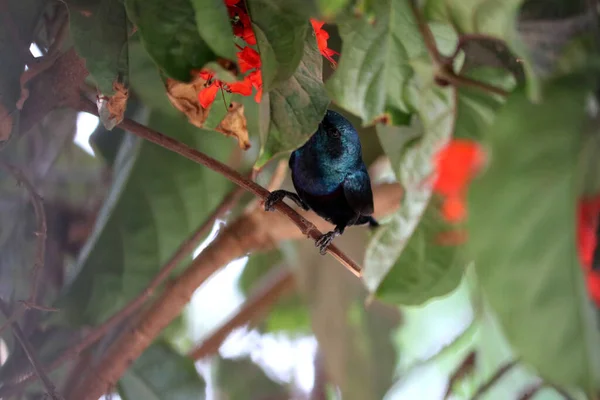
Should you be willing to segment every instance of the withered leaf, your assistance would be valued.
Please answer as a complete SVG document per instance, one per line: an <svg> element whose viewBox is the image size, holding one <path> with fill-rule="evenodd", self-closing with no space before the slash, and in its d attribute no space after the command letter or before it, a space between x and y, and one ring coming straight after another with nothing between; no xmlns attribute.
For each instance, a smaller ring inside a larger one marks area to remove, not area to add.
<svg viewBox="0 0 600 400"><path fill-rule="evenodd" d="M210 110L202 108L198 100L198 94L203 87L206 81L196 74L193 80L188 83L181 82L170 78L167 79L166 86L167 95L172 104L180 111L186 115L190 123L198 127L202 127L207 118Z"/></svg>
<svg viewBox="0 0 600 400"><path fill-rule="evenodd" d="M98 99L97 104L100 120L106 128L106 129L111 130L123 120L127 104L128 94L128 90L121 82L113 82L114 95L109 97L105 96L99 96Z"/></svg>
<svg viewBox="0 0 600 400"><path fill-rule="evenodd" d="M247 122L244 113L244 106L240 103L236 102L232 102L228 110L227 114L216 128L216 130L228 136L232 136L237 138L239 147L243 150L248 150L251 146L247 126Z"/></svg>

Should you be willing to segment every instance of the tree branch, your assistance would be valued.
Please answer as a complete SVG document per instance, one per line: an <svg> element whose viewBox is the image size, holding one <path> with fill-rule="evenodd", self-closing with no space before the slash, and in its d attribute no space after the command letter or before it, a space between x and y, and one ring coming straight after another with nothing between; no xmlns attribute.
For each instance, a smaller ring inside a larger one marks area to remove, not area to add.
<svg viewBox="0 0 600 400"><path fill-rule="evenodd" d="M18 183L23 185L29 193L36 217L37 225L37 230L35 234L37 238L35 258L33 269L33 277L28 302L35 304L37 301L37 292L41 277L41 271L44 267L45 251L45 245L47 233L47 221L42 197L37 192L32 184L20 169L6 162L0 161L0 167L12 175L16 179Z"/></svg>
<svg viewBox="0 0 600 400"><path fill-rule="evenodd" d="M453 66L454 57L445 57L440 54L437 48L434 37L431 30L422 16L415 3L411 1L412 10L417 23L418 28L426 47L428 53L436 70L435 73L436 80L441 83L450 84L456 87L470 87L483 90L484 91L504 96L508 96L508 92L500 88L463 76L455 74L452 68Z"/></svg>
<svg viewBox="0 0 600 400"><path fill-rule="evenodd" d="M477 400L488 390L496 383L511 369L518 363L518 360L513 360L503 366L497 370L495 374L490 377L485 383L480 386L476 392L471 398L471 400Z"/></svg>
<svg viewBox="0 0 600 400"><path fill-rule="evenodd" d="M58 392L56 388L47 375L33 348L24 335L17 322L12 322L11 325L15 338L19 342L32 366L36 374L42 382L43 385L47 393L52 400L65 400ZM0 310L5 317L9 318L10 311L7 305L0 299Z"/></svg>
<svg viewBox="0 0 600 400"><path fill-rule="evenodd" d="M243 192L242 188L236 188L230 192L213 212L180 246L143 291L118 312L96 328L77 344L58 356L48 367L51 370L61 366L101 339L109 332L137 311L152 295L159 286L181 262L195 250L200 241L218 218L227 212L237 201ZM9 388L5 387L0 388L0 398L11 395L22 388L26 384L34 379L34 374L22 374L19 378L19 383Z"/></svg>
<svg viewBox="0 0 600 400"><path fill-rule="evenodd" d="M250 322L255 322L260 318L267 314L270 308L286 293L291 292L295 285L293 274L287 267L280 267L263 277L257 287L236 314L214 332L199 346L194 349L189 353L189 357L195 360L200 360L217 352L222 343L233 330Z"/></svg>
<svg viewBox="0 0 600 400"><path fill-rule="evenodd" d="M237 185L263 199L267 198L270 192L256 183L244 177L226 165L201 152L190 147L172 138L129 119L125 119L117 126L133 134L183 156L195 162L205 166L222 175ZM275 204L276 209L288 217L300 230L304 235L316 240L323 235L315 228L314 224L300 216L294 209L282 202ZM326 251L334 257L356 276L360 277L361 269L352 259L342 252L334 245L330 245ZM85 99L81 99L79 110L98 116L97 107Z"/></svg>
<svg viewBox="0 0 600 400"><path fill-rule="evenodd" d="M183 309L196 289L224 265L253 251L263 251L271 249L275 243L281 240L297 239L304 235L281 213L271 213L257 209L251 213L244 215L225 227L217 237L190 265L161 295L140 317L136 326L120 336L108 350L96 368L89 373L70 398L78 400L96 400L109 388L113 386L133 361L138 358L157 336ZM374 187L375 217L388 214L399 207L401 192L399 184L385 184ZM325 228L332 225L319 219L318 227ZM304 212L297 216L303 219L315 214Z"/></svg>

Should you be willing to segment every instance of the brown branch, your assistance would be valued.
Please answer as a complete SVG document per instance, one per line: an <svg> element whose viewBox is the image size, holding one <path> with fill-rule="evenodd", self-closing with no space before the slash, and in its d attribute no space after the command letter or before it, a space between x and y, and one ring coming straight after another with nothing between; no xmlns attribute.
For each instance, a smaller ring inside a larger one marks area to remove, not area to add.
<svg viewBox="0 0 600 400"><path fill-rule="evenodd" d="M270 192L256 183L240 174L226 165L201 152L190 147L172 138L129 119L125 119L117 126L133 134L183 156L195 162L205 166L222 175L237 185L263 199L267 198ZM304 235L316 240L322 236L321 232L315 228L314 224L301 217L293 208L281 202L274 206L279 211L291 219ZM352 273L359 277L361 268L349 257L338 249L335 245L330 245L326 250ZM87 100L83 99L80 103L80 110L93 114L98 115L97 107Z"/></svg>
<svg viewBox="0 0 600 400"><path fill-rule="evenodd" d="M217 352L222 343L233 330L250 322L256 323L259 318L263 317L276 302L285 294L290 292L294 287L294 278L292 272L286 267L280 267L263 277L257 287L236 314L214 332L199 346L194 349L189 353L189 357L195 360L200 360Z"/></svg>
<svg viewBox="0 0 600 400"><path fill-rule="evenodd" d="M56 388L47 375L33 348L26 338L17 322L12 322L11 325L14 336L21 346L32 366L36 374L42 382L47 394L49 395L52 400L65 400L58 392ZM5 317L9 319L10 311L7 305L0 299L0 310Z"/></svg>
<svg viewBox="0 0 600 400"><path fill-rule="evenodd" d="M204 222L183 242L144 290L137 297L132 300L122 309L92 331L76 345L70 348L55 359L48 367L51 371L61 366L101 339L109 332L134 313L152 296L154 292L176 267L196 249L200 241L213 225L215 221L229 210L237 201L243 192L242 188L236 188L226 195L222 202ZM34 379L34 375L30 374L26 376L20 376L19 383L10 388L4 387L0 388L0 397L9 396Z"/></svg>
<svg viewBox="0 0 600 400"><path fill-rule="evenodd" d="M26 188L30 196L37 222L37 230L35 234L37 237L36 246L36 250L33 269L33 276L28 303L36 304L37 300L37 294L40 281L42 276L41 271L44 267L45 251L45 247L47 232L47 221L42 197L37 192L32 184L21 170L15 166L2 161L0 161L0 167L11 174L16 180Z"/></svg>
<svg viewBox="0 0 600 400"><path fill-rule="evenodd" d="M518 360L513 360L503 366L497 370L495 374L490 377L485 383L480 386L476 392L471 398L471 400L475 400L479 398L496 383L511 369L518 363Z"/></svg>
<svg viewBox="0 0 600 400"><path fill-rule="evenodd" d="M477 355L476 351L471 351L464 359L458 367L451 376L443 399L446 400L450 398L452 394L452 390L457 383L462 380L467 376L473 373L476 365Z"/></svg>
<svg viewBox="0 0 600 400"><path fill-rule="evenodd" d="M140 316L139 321L134 328L122 334L107 351L104 357L93 371L89 373L70 398L78 400L97 400L108 388L113 386L133 361L138 358L157 336L183 309L196 289L224 265L250 252L270 250L277 241L302 238L303 234L284 214L267 212L257 209L251 213L244 215L225 227L217 237L190 265L180 276L176 278L154 303ZM401 196L400 186L396 184L384 184L374 187L375 217L388 214L398 208ZM320 219L317 227L327 228L332 225ZM302 212L298 218L314 217L313 213Z"/></svg>
<svg viewBox="0 0 600 400"><path fill-rule="evenodd" d="M456 87L470 87L497 94L507 96L508 92L500 88L466 77L455 74L452 68L453 64L454 58L444 57L437 48L433 34L414 2L410 2L413 13L420 33L423 39L425 46L435 68L435 77L437 82L445 84L450 84Z"/></svg>

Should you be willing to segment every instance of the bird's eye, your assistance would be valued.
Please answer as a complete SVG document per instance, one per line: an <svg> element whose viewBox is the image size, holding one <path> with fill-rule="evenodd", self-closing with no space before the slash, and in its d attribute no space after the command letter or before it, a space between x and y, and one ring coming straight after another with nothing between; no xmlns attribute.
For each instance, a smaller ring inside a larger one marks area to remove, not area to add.
<svg viewBox="0 0 600 400"><path fill-rule="evenodd" d="M333 138L339 138L341 135L340 131L336 129L333 129L329 130L329 135Z"/></svg>

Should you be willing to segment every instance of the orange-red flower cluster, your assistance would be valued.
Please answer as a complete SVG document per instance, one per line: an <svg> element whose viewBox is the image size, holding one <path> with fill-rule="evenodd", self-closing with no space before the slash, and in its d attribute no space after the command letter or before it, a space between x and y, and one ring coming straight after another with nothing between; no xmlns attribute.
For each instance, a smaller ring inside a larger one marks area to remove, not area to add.
<svg viewBox="0 0 600 400"><path fill-rule="evenodd" d="M310 19L311 23L314 30L317 42L318 47L322 55L335 67L337 66L337 62L333 59L332 55L339 55L339 53L329 48L327 42L329 38L328 32L323 29L324 21L320 21L315 19Z"/></svg>
<svg viewBox="0 0 600 400"><path fill-rule="evenodd" d="M251 26L251 21L246 9L245 8L245 4L239 0L225 0L226 5L232 22L234 35L241 38L247 43L251 45L256 45L256 38Z"/></svg>
<svg viewBox="0 0 600 400"><path fill-rule="evenodd" d="M224 90L230 93L236 93L246 96L252 95L253 87L257 89L255 100L260 103L262 96L262 77L260 69L261 65L261 61L259 53L254 49L248 46L243 47L236 45L239 50L237 53L238 63L241 73L249 72L241 82L235 82L229 83L216 79L213 72L205 69L200 72L200 77L206 81L205 86L199 93L198 97L200 105L204 108L209 108L214 101L219 90ZM249 45L256 45L256 40L251 25L251 21L248 15L243 2L239 0L224 0L231 18L234 35L241 38Z"/></svg>
<svg viewBox="0 0 600 400"><path fill-rule="evenodd" d="M594 254L597 244L597 230L600 212L600 195L599 197L583 199L579 202L577 213L577 243L579 258L585 272L588 291L591 297L596 304L600 306L600 272L592 270Z"/></svg>
<svg viewBox="0 0 600 400"><path fill-rule="evenodd" d="M436 176L433 187L433 191L443 196L442 214L448 222L458 222L464 219L466 215L465 198L467 188L469 183L482 166L485 159L485 155L483 149L474 141L458 139L453 139L436 155L435 164Z"/></svg>

